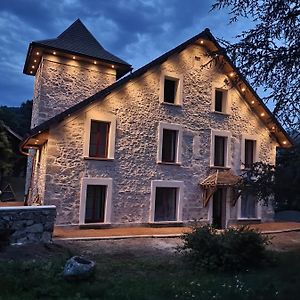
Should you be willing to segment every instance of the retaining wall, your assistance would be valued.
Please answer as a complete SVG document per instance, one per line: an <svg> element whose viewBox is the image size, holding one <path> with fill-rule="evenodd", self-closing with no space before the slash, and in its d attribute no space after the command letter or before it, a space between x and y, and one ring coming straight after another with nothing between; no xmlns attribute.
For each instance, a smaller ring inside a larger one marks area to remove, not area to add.
<svg viewBox="0 0 300 300"><path fill-rule="evenodd" d="M8 239L9 243L13 244L16 243L35 243L42 242L47 243L52 241L52 237L56 215L56 208L53 204L49 206L29 206L7 207L0 207L0 240Z"/></svg>

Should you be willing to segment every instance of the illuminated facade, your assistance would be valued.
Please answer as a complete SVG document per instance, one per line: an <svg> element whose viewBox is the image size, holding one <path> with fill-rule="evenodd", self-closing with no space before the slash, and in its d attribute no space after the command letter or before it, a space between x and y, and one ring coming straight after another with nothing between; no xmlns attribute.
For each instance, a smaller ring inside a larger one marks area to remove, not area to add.
<svg viewBox="0 0 300 300"><path fill-rule="evenodd" d="M138 70L116 81L131 69L130 65L112 55L110 59L85 55L81 52L61 49L55 44L47 48L42 43L33 44L24 68L25 73L36 76L34 95L34 107L31 136L23 142L23 149L30 149L32 161L28 175L28 202L32 204L54 204L57 208L57 224L84 225L168 224L186 224L195 219L214 224L218 227L225 227L232 223L265 221L273 218L273 207L263 207L255 202L255 195L248 195L233 201L232 183L228 178L235 178L255 161L275 164L276 147L289 147L291 143L287 135L255 93L223 53L217 57L224 63L204 67L211 58L207 56L207 50L218 52L219 46L209 31L206 30ZM205 180L218 173L219 181L213 194L205 198ZM37 51L41 57L33 75L30 65ZM85 27L79 20L72 25L75 33Z"/></svg>

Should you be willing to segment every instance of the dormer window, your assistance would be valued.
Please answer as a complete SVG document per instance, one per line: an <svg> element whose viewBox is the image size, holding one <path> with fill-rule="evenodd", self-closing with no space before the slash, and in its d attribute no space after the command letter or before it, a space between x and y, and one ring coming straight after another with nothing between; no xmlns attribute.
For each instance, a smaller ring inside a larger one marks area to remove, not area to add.
<svg viewBox="0 0 300 300"><path fill-rule="evenodd" d="M227 101L228 91L223 89L217 89L217 87L214 91L214 100L213 98L214 106L214 110L215 112L226 113L224 114L228 113L227 108L228 104Z"/></svg>
<svg viewBox="0 0 300 300"><path fill-rule="evenodd" d="M160 102L166 104L177 105L181 105L182 103L182 76L178 76L178 77L173 75L173 73L170 77L169 74L164 74L161 76L160 93Z"/></svg>

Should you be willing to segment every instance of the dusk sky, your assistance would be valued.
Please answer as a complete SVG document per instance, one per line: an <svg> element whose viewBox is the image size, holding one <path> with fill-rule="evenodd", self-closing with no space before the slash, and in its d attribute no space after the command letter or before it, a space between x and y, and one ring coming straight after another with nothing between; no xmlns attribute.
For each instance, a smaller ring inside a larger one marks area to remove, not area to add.
<svg viewBox="0 0 300 300"><path fill-rule="evenodd" d="M157 57L200 32L208 26L215 37L230 40L248 26L247 22L228 25L228 15L226 10L209 12L214 0L109 0L62 0L58 1L14 0L0 0L0 7L0 94L0 105L15 106L28 99L32 99L33 91L33 77L22 73L28 46L31 41L47 39L56 37L79 17L104 48L133 65L135 70Z"/></svg>

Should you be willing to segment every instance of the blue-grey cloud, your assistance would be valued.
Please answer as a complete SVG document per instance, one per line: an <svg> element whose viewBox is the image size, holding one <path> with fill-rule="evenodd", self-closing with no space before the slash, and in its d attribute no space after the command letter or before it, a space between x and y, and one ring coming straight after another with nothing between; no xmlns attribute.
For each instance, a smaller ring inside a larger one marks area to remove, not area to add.
<svg viewBox="0 0 300 300"><path fill-rule="evenodd" d="M213 1L190 0L186 1L178 0L116 0L112 1L102 0L62 0L58 1L50 0L0 0L0 105L19 105L22 101L32 98L33 88L33 78L22 74L24 64L28 46L31 41L52 38L56 37L79 17L83 22L105 48L111 52L132 64L135 68L139 67L201 31L206 27L210 27L213 33L220 37L230 39L242 29L239 24L231 25L230 36L226 27L228 16L225 11L209 13L210 8Z"/></svg>

